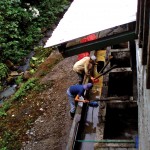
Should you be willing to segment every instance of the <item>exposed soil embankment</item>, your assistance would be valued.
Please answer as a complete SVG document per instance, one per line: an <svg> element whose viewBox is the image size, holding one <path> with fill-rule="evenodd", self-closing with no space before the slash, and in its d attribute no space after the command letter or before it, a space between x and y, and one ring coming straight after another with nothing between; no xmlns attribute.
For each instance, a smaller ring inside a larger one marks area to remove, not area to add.
<svg viewBox="0 0 150 150"><path fill-rule="evenodd" d="M43 110L44 113L40 116L38 118L35 122L32 129L28 131L29 141L27 141L25 145L22 149L27 150L62 150L60 149L65 150L68 139L70 128L71 128L72 120L70 119L69 112L70 107L68 101L66 94L66 89L71 85L76 83L77 81L77 75L72 71L72 67L74 63L76 60L76 56L68 58L64 59L57 64L54 68L41 79L41 83L42 83L48 86L47 87L43 92L38 94L39 95L34 96L34 99L38 100L42 99L43 102L40 109ZM60 57L60 55L58 52L54 52L39 68L37 74L36 72L36 76L38 76L43 72L48 72L48 67L51 66L53 60L54 60ZM51 84L51 86L47 85Z"/></svg>

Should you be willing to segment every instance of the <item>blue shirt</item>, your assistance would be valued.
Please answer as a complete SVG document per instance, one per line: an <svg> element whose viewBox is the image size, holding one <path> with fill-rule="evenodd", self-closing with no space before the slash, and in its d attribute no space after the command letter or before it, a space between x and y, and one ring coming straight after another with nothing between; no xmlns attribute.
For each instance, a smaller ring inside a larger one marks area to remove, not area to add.
<svg viewBox="0 0 150 150"><path fill-rule="evenodd" d="M72 87L71 85L69 89L71 90L69 90L71 94L75 96L78 95L80 96L78 97L83 96L84 96L84 94L85 88L84 90L83 85L72 85Z"/></svg>

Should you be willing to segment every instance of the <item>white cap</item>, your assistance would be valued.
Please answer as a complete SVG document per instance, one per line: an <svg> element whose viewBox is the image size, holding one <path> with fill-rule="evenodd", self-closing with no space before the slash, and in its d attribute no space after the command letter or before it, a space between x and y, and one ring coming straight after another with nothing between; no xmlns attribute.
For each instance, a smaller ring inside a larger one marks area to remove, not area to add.
<svg viewBox="0 0 150 150"><path fill-rule="evenodd" d="M92 55L91 58L94 62L96 60L96 56Z"/></svg>

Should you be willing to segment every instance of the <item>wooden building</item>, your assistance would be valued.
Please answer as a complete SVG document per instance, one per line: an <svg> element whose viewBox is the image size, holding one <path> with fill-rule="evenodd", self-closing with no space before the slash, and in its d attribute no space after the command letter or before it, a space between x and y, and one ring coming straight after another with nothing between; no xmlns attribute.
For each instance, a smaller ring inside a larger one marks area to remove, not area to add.
<svg viewBox="0 0 150 150"><path fill-rule="evenodd" d="M129 146L129 144L125 145L127 146L126 150L132 147L136 149L143 150L150 150L150 1L148 0L124 0L120 2L120 0L115 0L111 1L107 0L103 1L97 0L74 0L66 13L49 39L46 44L44 48L49 47L57 46L60 52L65 57L70 57L87 51L89 52L93 50L97 52L106 48L107 53L112 54L116 57L115 52L120 52L126 51L130 53L130 59L126 61L124 66L119 68L126 68L129 75L132 69L132 84L127 84L129 88L126 88L126 90L131 89L132 92L127 94L121 95L120 100L124 100L122 96L129 96L128 101L132 107L133 101L135 102L137 107L138 113L137 112L138 132L135 141L136 146ZM96 34L97 38L96 40L85 42L87 43L79 43L80 39L84 37L93 33ZM115 99L110 96L104 94L109 91L103 89L101 95L104 97L100 99L101 101L105 99L107 101ZM73 137L76 124L74 121L70 137L71 139L69 144L72 144L74 139ZM106 146L107 150L113 149L113 147ZM126 67L128 63L130 60L130 67ZM121 48L114 48L119 45L123 47ZM69 145L67 149L74 149ZM101 148L99 145L98 148L94 148L100 150ZM105 84L108 80L104 79ZM109 76L109 82L110 80L111 76ZM110 106L114 107L112 103ZM101 145L108 145L103 143ZM120 72L115 70L114 72Z"/></svg>

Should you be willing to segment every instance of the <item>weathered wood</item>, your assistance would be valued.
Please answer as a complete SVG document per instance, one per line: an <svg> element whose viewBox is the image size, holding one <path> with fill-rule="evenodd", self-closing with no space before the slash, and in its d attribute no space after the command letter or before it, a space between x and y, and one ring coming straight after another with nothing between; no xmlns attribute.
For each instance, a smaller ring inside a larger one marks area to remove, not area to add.
<svg viewBox="0 0 150 150"><path fill-rule="evenodd" d="M127 48L123 48L125 49L112 49L109 51L114 52L129 52L129 49Z"/></svg>
<svg viewBox="0 0 150 150"><path fill-rule="evenodd" d="M149 40L148 45L148 57L147 66L147 70L146 83L146 88L149 89L150 89L150 10L149 13L149 38L148 42Z"/></svg>
<svg viewBox="0 0 150 150"><path fill-rule="evenodd" d="M97 150L100 148L107 148L105 147L110 148L108 147L115 148L134 148L135 146L135 144L133 143L99 143L95 144L95 145L94 149Z"/></svg>
<svg viewBox="0 0 150 150"><path fill-rule="evenodd" d="M134 68L136 68L136 48L135 41L130 41L129 43L130 53L131 59L130 57L131 61L130 59L131 65L132 70Z"/></svg>
<svg viewBox="0 0 150 150"><path fill-rule="evenodd" d="M68 57L79 54L79 53L92 51L93 49L95 50L99 50L105 47L121 43L131 41L129 40L133 40L137 38L137 34L136 36L135 31L132 31L128 32L122 32L122 33L111 36L106 37L99 39L84 43L69 47L66 47L64 51L63 50L62 48L61 53L65 58Z"/></svg>
<svg viewBox="0 0 150 150"><path fill-rule="evenodd" d="M131 60L131 65L133 77L133 99L135 99L136 101L137 97L137 77L136 62L136 48L135 41L131 41L129 42L130 52L131 59L130 62Z"/></svg>
<svg viewBox="0 0 150 150"><path fill-rule="evenodd" d="M130 63L130 51L125 51L127 52L122 51L118 52L113 52L112 50L111 56L112 54L113 58L111 61L111 66L116 65L117 65L117 68L121 68L126 67L126 68L131 66Z"/></svg>
<svg viewBox="0 0 150 150"><path fill-rule="evenodd" d="M139 22L140 10L140 0L138 0L137 10L136 19L136 31L135 29L137 35L139 32Z"/></svg>
<svg viewBox="0 0 150 150"><path fill-rule="evenodd" d="M147 51L148 43L148 38L149 24L149 13L148 15L149 11L149 0L144 0L144 12L143 27L143 43L142 58L142 65L146 65L147 63L147 57L148 49Z"/></svg>
<svg viewBox="0 0 150 150"><path fill-rule="evenodd" d="M123 100L129 100L131 98L128 96L123 96L119 97L101 97L100 100L97 101L108 101L115 100L113 101L118 100L123 101L121 100L125 101Z"/></svg>
<svg viewBox="0 0 150 150"><path fill-rule="evenodd" d="M110 71L113 72L121 72L132 71L130 67L125 68L126 67L121 68L116 68Z"/></svg>
<svg viewBox="0 0 150 150"><path fill-rule="evenodd" d="M134 100L133 100L119 101L121 100L117 100L113 101L106 101L113 104L113 103L116 104L114 103L118 104L116 103L120 104L118 103L122 104L124 103L125 104L134 104L138 102Z"/></svg>
<svg viewBox="0 0 150 150"><path fill-rule="evenodd" d="M140 0L140 8L139 21L139 47L142 48L143 44L143 23L144 11L144 7L143 9L144 4L144 0Z"/></svg>

